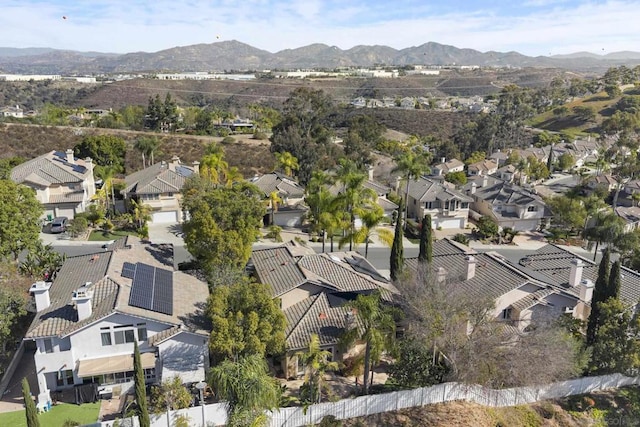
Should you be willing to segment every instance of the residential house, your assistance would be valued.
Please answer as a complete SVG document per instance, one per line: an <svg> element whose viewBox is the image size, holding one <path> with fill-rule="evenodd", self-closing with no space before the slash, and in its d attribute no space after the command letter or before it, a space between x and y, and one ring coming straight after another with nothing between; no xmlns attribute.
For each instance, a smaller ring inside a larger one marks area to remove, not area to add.
<svg viewBox="0 0 640 427"><path fill-rule="evenodd" d="M15 107L11 106L0 109L0 116L2 117L6 117L23 118L24 116L24 111L17 104Z"/></svg>
<svg viewBox="0 0 640 427"><path fill-rule="evenodd" d="M489 176L482 176L470 180L462 189L474 200L471 204L471 210L481 216L487 216L496 221L499 226L504 228L508 227L518 231L538 230L546 226L552 215L541 197L517 185Z"/></svg>
<svg viewBox="0 0 640 427"><path fill-rule="evenodd" d="M597 174L595 175L590 175L584 182L587 192L590 193L597 191L602 191L608 193L615 190L618 186L618 182L612 175L606 174Z"/></svg>
<svg viewBox="0 0 640 427"><path fill-rule="evenodd" d="M388 199L389 194L393 191L393 189L374 180L370 176L370 179L364 182L363 186L376 192L377 196L377 204L383 209L385 216L392 217L393 213L398 207L398 205Z"/></svg>
<svg viewBox="0 0 640 427"><path fill-rule="evenodd" d="M182 221L183 217L182 210L180 205L182 188L189 177L199 172L199 163L195 162L190 166L181 163L179 157L173 157L171 162L162 161L125 177L125 187L122 191L126 201L133 200L149 205L152 209L151 222L156 223L177 223Z"/></svg>
<svg viewBox="0 0 640 427"><path fill-rule="evenodd" d="M133 361L134 341L139 345L146 382L158 382L178 374L187 383L203 381L208 364L208 336L198 325L203 325L202 308L208 294L208 285L192 276L175 270L169 265L173 254L171 245L147 245L130 236L112 244L103 251L87 255L68 257L52 282L36 282L29 290L34 297L36 313L24 339L35 343L36 350L32 355L24 356L34 358L39 390L38 403L44 405L51 400L51 393L81 385L97 384L99 392L107 394L127 391L133 384Z"/></svg>
<svg viewBox="0 0 640 427"><path fill-rule="evenodd" d="M624 232L630 232L635 230L640 227L640 207L635 206L627 207L622 206L618 206L614 209L617 216L624 220Z"/></svg>
<svg viewBox="0 0 640 427"><path fill-rule="evenodd" d="M488 156L488 159L493 160L497 162L499 167L504 165L507 161L512 150L505 152L499 149L497 151Z"/></svg>
<svg viewBox="0 0 640 427"><path fill-rule="evenodd" d="M436 164L431 167L431 171L432 175L439 176L444 176L449 173L455 172L459 172L464 171L464 163L457 159L451 159L447 161L443 156L440 163Z"/></svg>
<svg viewBox="0 0 640 427"><path fill-rule="evenodd" d="M449 183L441 182L427 178L420 178L417 180L409 180L408 195L406 195L406 183L399 182L397 192L407 201L408 211L408 217L419 221L427 214L431 215L433 227L447 229L457 228L464 229L466 226L469 213L469 205L474 199L456 190Z"/></svg>
<svg viewBox="0 0 640 427"><path fill-rule="evenodd" d="M273 172L259 176L257 175L249 181L259 188L268 204L267 211L264 218L264 224L269 226L273 214L273 224L283 227L297 227L301 225L305 217L308 210L307 206L304 204L305 188L288 176L279 172ZM281 201L274 207L270 197L273 192L276 192Z"/></svg>
<svg viewBox="0 0 640 427"><path fill-rule="evenodd" d="M512 264L502 256L495 252L479 253L447 238L434 241L432 267L435 276L432 280L444 281L448 284L462 286L463 291L481 301L494 304L490 317L505 324L512 333L522 333L531 325L538 321L545 321L550 318L554 318L574 308L578 304L581 277L571 287L541 280L522 270L521 266ZM414 271L419 267L418 258L407 258L404 265ZM593 283L583 285L593 286Z"/></svg>
<svg viewBox="0 0 640 427"><path fill-rule="evenodd" d="M18 184L23 184L32 188L36 191L36 198L44 206L44 217L50 220L56 217L64 216L70 218L74 218L75 214L85 211L96 191L93 170L93 161L89 158L82 160L74 157L73 150L69 149L64 152L52 151L17 166L11 171L11 179Z"/></svg>
<svg viewBox="0 0 640 427"><path fill-rule="evenodd" d="M470 176L478 176L491 175L496 173L498 169L498 163L494 160L490 159L486 159L481 161L473 163L468 165L467 170L467 174Z"/></svg>
<svg viewBox="0 0 640 427"><path fill-rule="evenodd" d="M389 281L379 274L376 270L366 259L356 252L340 252L316 254L313 250L300 245L292 241L278 247L253 251L248 267L252 275L261 283L270 284L273 297L278 299L287 320L286 339L287 351L280 364L284 376L288 378L302 374L304 367L297 359L296 352L305 350L308 346L311 333L319 336L321 348L331 352L333 360L342 361L360 351L360 345L343 352L338 348L340 338L348 328L356 326L355 315L345 307L345 303L356 298L357 295L380 291L385 301L392 301L393 297L398 291Z"/></svg>
<svg viewBox="0 0 640 427"><path fill-rule="evenodd" d="M514 182L518 174L515 166L510 164L501 167L495 171L495 176L500 179L507 182Z"/></svg>

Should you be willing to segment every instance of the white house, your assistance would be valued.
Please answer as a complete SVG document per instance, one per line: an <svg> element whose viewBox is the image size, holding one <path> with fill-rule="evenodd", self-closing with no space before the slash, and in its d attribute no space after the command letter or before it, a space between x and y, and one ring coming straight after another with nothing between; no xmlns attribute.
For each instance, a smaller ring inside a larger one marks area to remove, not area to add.
<svg viewBox="0 0 640 427"><path fill-rule="evenodd" d="M73 150L69 149L64 152L52 151L17 166L11 171L11 179L17 183L26 185L36 190L36 198L44 207L44 215L49 219L61 216L72 218L78 213L84 212L96 191L93 173L93 161L89 158L82 160L74 157Z"/></svg>
<svg viewBox="0 0 640 427"><path fill-rule="evenodd" d="M197 326L201 324L201 306L206 300L208 293L207 284L187 274L176 271L157 260L172 258L171 246L144 245L140 240L129 237L115 242L102 252L68 258L52 282L36 282L29 291L34 295L36 315L24 338L36 344L34 358L39 391L38 402L42 406L51 401L51 393L79 385L96 384L101 392L110 393L125 392L132 385L134 341L139 345L146 381L157 382L177 374L187 383L203 380L208 364L208 335Z"/></svg>
<svg viewBox="0 0 640 427"><path fill-rule="evenodd" d="M457 159L451 159L447 161L446 158L442 157L440 163L433 165L431 169L432 175L439 176L443 176L448 173L459 172L464 171L464 163Z"/></svg>

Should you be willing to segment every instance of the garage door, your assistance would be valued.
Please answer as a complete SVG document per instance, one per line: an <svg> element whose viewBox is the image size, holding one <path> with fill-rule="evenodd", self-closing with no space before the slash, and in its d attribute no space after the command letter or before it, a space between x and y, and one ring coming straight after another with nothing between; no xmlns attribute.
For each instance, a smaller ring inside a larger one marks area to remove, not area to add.
<svg viewBox="0 0 640 427"><path fill-rule="evenodd" d="M460 229L464 228L464 219L456 218L454 219L440 219L437 224L435 228L439 227L443 229Z"/></svg>
<svg viewBox="0 0 640 427"><path fill-rule="evenodd" d="M74 219L75 212L74 208L58 208L57 211L56 216L59 217L66 217L70 219Z"/></svg>
<svg viewBox="0 0 640 427"><path fill-rule="evenodd" d="M168 212L157 212L152 214L152 222L155 223L176 223L177 221L177 212L175 211L170 211Z"/></svg>

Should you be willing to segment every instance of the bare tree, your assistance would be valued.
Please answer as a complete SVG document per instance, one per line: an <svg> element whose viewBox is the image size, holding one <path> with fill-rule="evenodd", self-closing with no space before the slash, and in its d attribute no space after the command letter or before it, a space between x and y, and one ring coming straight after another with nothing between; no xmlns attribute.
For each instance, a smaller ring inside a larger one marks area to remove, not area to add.
<svg viewBox="0 0 640 427"><path fill-rule="evenodd" d="M432 351L434 365L437 360L445 363L449 369L444 381L456 381L481 384L494 387L518 386L549 382L579 374L586 359L581 356L581 344L558 324L555 317L539 320L524 332L520 332L513 322L498 320L495 315L494 302L483 293L482 289L472 289L462 273L417 263L414 273L407 278L396 283L403 297L403 310L405 314L405 334L408 339L416 341Z"/></svg>

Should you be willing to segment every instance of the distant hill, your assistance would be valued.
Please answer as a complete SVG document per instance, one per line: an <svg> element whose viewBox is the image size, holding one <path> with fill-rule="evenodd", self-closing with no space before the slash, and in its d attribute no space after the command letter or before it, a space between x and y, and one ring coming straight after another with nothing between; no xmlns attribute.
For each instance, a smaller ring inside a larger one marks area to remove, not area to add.
<svg viewBox="0 0 640 427"><path fill-rule="evenodd" d="M634 66L640 63L640 52L624 52L610 53L604 56L587 53L564 55L530 57L516 52L483 52L430 42L420 45L399 50L386 46L356 46L347 50L323 44L314 44L294 49L288 49L273 53L259 49L238 41L233 40L207 44L199 44L172 48L151 53L141 52L118 54L67 51L42 48L15 49L11 48L0 48L0 71L12 73L51 73L62 74L119 73L165 71L170 72L315 68L333 68L347 66L370 66L382 64L399 66L408 65L476 65L480 66L561 68L577 71L599 72L609 67L621 65Z"/></svg>

